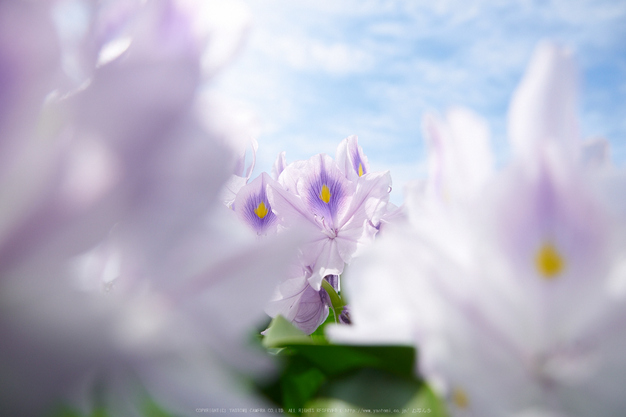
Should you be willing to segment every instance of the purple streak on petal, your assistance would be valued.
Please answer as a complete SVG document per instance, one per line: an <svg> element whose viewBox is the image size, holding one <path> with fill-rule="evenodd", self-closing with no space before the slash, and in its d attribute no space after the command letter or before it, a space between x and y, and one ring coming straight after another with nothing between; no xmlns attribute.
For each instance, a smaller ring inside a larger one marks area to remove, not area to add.
<svg viewBox="0 0 626 417"><path fill-rule="evenodd" d="M270 227L276 224L278 220L277 216L273 212L266 191L267 183L270 178L266 173L262 173L259 177L244 187L242 189L235 200L235 210L248 226L249 226L258 234L265 234ZM255 212L262 203L266 211L265 215L261 217Z"/></svg>
<svg viewBox="0 0 626 417"><path fill-rule="evenodd" d="M322 288L321 290L320 288L320 296L324 304L329 307L332 307L332 302L327 292Z"/></svg>
<svg viewBox="0 0 626 417"><path fill-rule="evenodd" d="M342 312L339 317L339 322L342 324L351 325L350 309L349 306L344 306Z"/></svg>
<svg viewBox="0 0 626 417"><path fill-rule="evenodd" d="M337 291L341 290L340 289L339 284L340 283L339 279L339 275L327 275L324 279L330 283L333 288Z"/></svg>
<svg viewBox="0 0 626 417"><path fill-rule="evenodd" d="M339 290L339 276L337 275L328 275L324 277L324 281L325 280L330 283L333 288L338 292ZM329 295L328 294L322 287L320 290L320 295L322 299L322 300L328 307L332 307L332 302Z"/></svg>
<svg viewBox="0 0 626 417"><path fill-rule="evenodd" d="M369 166L367 158L363 152L362 148L358 144L358 138L355 134L344 139L339 145L336 152L336 161L339 167L348 179L355 182L359 177L368 173L369 171Z"/></svg>
<svg viewBox="0 0 626 417"><path fill-rule="evenodd" d="M303 197L312 212L328 229L333 230L337 227L338 219L338 214L343 211L348 199L347 185L345 178L336 167L333 161L327 156L322 153L311 158L310 163L313 165L312 174L305 186ZM328 187L330 194L330 198L328 202L324 202L320 196L324 186Z"/></svg>
<svg viewBox="0 0 626 417"><path fill-rule="evenodd" d="M354 141L349 141L349 145L348 149L351 155L352 164L355 172L359 177L368 173L369 171L369 166L361 148L358 144L356 136L354 136Z"/></svg>

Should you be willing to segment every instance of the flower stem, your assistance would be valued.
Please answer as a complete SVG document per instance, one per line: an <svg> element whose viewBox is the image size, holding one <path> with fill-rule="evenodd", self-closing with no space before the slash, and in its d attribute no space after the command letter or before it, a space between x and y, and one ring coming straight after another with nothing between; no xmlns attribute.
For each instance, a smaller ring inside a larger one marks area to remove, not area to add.
<svg viewBox="0 0 626 417"><path fill-rule="evenodd" d="M339 315L341 314L345 306L344 302L337 292L336 292L334 288L325 278L322 282L322 286L329 296L331 303L331 308L333 309L335 316L335 321L338 322Z"/></svg>

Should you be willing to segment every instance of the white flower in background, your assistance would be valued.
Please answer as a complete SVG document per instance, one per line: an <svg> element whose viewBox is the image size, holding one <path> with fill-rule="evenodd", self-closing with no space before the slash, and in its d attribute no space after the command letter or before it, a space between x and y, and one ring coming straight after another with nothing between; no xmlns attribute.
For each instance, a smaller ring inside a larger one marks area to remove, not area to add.
<svg viewBox="0 0 626 417"><path fill-rule="evenodd" d="M541 44L537 50L527 72L511 103L509 132L515 159L499 173L492 170L484 124L465 111L452 111L445 122L427 119L425 125L430 147L431 169L426 183L407 198L408 221L384 234L368 255L354 265L344 282L350 298L353 327L330 329L336 340L413 343L419 348L419 371L448 401L453 416L511 416L526 415L619 416L626 406L621 388L626 382L626 360L622 357L626 346L625 257L626 241L624 195L626 184L624 174L608 168L602 143L584 144L577 131L575 69L570 53L550 44Z"/></svg>
<svg viewBox="0 0 626 417"><path fill-rule="evenodd" d="M242 372L267 369L265 361L250 354L244 345L252 327L263 317L263 310L296 245L288 235L259 245L219 202L218 193L236 164L229 142L239 128L226 123L215 100L208 109L198 105L198 88L229 55L215 43L218 33L197 33L195 22L207 15L202 12L209 2L155 0L141 3L108 2L104 8L90 9L91 2L73 2L88 12L77 41L69 46L82 60L84 82L77 90L62 64L68 44L58 42L48 2L3 2L0 6L0 307L0 386L0 411L7 415L41 415L57 404L67 402L90 410L104 404L112 415L140 415L148 397L176 415L195 415L198 407L246 407L258 401L247 396L229 368L235 366ZM129 38L124 47L104 60L88 59L120 36ZM219 59L206 52L217 48Z"/></svg>

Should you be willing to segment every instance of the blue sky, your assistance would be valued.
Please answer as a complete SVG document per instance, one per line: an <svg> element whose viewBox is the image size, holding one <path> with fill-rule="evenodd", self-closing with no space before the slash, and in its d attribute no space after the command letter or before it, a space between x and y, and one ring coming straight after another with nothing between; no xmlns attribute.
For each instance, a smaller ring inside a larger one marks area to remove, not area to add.
<svg viewBox="0 0 626 417"><path fill-rule="evenodd" d="M576 54L581 74L581 124L584 137L603 136L611 141L614 161L623 166L626 159L626 1L580 0L473 1L469 0L421 1L382 1L354 0L332 1L247 0L253 24L246 45L231 67L217 78L217 89L257 116L259 123L259 149L256 173L269 170L277 154L285 149L289 162L323 152L334 156L337 144L347 135L356 134L374 170L390 170L394 181L393 202L402 203L402 187L407 181L424 175L424 146L421 130L421 119L427 111L442 113L450 106L458 105L470 108L486 119L491 129L493 144L501 160L506 158L506 115L510 98L523 73L536 44L543 39L551 39L571 48Z"/></svg>

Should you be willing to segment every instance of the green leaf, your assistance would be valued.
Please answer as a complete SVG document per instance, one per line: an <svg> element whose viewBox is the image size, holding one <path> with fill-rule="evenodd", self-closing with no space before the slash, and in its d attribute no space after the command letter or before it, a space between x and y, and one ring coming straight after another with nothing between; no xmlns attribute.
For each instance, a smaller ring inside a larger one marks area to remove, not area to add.
<svg viewBox="0 0 626 417"><path fill-rule="evenodd" d="M373 368L378 369L409 378L413 377L415 366L415 349L409 346L363 346L341 345L289 345L289 352L302 356L328 375L338 375L353 370L364 368Z"/></svg>
<svg viewBox="0 0 626 417"><path fill-rule="evenodd" d="M318 395L323 398L335 398L373 412L377 409L385 409L390 413L395 409L400 409L411 400L422 384L417 380L403 377L377 369L366 369L358 370L337 378L325 385Z"/></svg>
<svg viewBox="0 0 626 417"><path fill-rule="evenodd" d="M339 317L345 306L343 299L338 294L330 283L324 279L322 282L322 287L328 294L331 301L332 309L334 312L336 317Z"/></svg>
<svg viewBox="0 0 626 417"><path fill-rule="evenodd" d="M284 408L291 409L298 409L312 399L322 385L326 380L325 376L321 371L302 362L295 361L281 379L281 383L283 395L282 402Z"/></svg>
<svg viewBox="0 0 626 417"><path fill-rule="evenodd" d="M285 344L276 356L282 361L283 366L280 378L262 387L261 391L269 398L292 414L300 415L310 402L314 402L321 397L326 398L335 398L349 403L356 402L360 406L371 406L381 401L390 407L398 407L410 401L421 383L414 375L415 363L415 349L407 346L372 346L324 345L310 344ZM374 395L373 391L379 392L378 396ZM380 383L384 385L381 390Z"/></svg>
<svg viewBox="0 0 626 417"><path fill-rule="evenodd" d="M265 348L279 348L287 345L308 344L312 344L313 340L307 335L293 325L283 317L280 315L273 319L265 333L262 343Z"/></svg>

